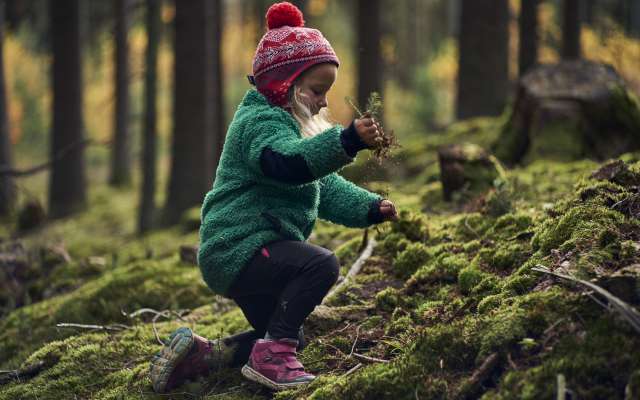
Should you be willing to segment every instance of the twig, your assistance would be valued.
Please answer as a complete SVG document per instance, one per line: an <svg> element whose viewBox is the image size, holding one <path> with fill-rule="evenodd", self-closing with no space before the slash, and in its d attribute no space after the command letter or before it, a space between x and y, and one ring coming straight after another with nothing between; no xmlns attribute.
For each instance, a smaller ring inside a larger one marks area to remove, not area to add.
<svg viewBox="0 0 640 400"><path fill-rule="evenodd" d="M515 364L513 360L510 352L508 352L507 355L507 359L509 364L513 370L517 370L518 369L516 364Z"/></svg>
<svg viewBox="0 0 640 400"><path fill-rule="evenodd" d="M630 323L635 330L640 334L640 313L628 304L601 287L590 282L579 279L569 275L555 272L543 265L537 264L532 270L548 274L583 285L593 290L605 298L608 302L607 311L612 309L618 312L626 321ZM604 306L600 301L598 303Z"/></svg>
<svg viewBox="0 0 640 400"><path fill-rule="evenodd" d="M566 382L565 378L563 374L558 374L557 377L557 395L556 399L559 400L565 400L566 396Z"/></svg>
<svg viewBox="0 0 640 400"><path fill-rule="evenodd" d="M120 331L132 328L124 324L102 325L79 324L75 323L58 323L55 327L64 328L76 328L96 330L115 331Z"/></svg>
<svg viewBox="0 0 640 400"><path fill-rule="evenodd" d="M352 356L363 361L374 362L387 363L391 362L389 360L381 359L368 356L357 353L353 353Z"/></svg>
<svg viewBox="0 0 640 400"><path fill-rule="evenodd" d="M359 363L353 367L346 372L343 376L347 376L353 373L362 367L364 365L361 363Z"/></svg>
<svg viewBox="0 0 640 400"><path fill-rule="evenodd" d="M6 165L0 165L0 176L5 175L9 175L15 177L22 177L32 175L47 169L60 160L77 147L81 148L90 144L110 145L111 141L97 143L92 139L83 139L70 144L62 149L51 159L41 164L22 170L14 169Z"/></svg>
<svg viewBox="0 0 640 400"><path fill-rule="evenodd" d="M358 258L350 268L347 274L343 280L339 284L334 287L324 299L322 303L323 305L330 298L359 272L364 264L365 261L370 257L377 242L375 238L371 238L363 252L362 252Z"/></svg>
<svg viewBox="0 0 640 400"><path fill-rule="evenodd" d="M4 371L0 371L0 385L8 383L12 381L32 377L36 375L46 367L46 363L44 361L40 361L35 364L29 366L23 369L17 370Z"/></svg>
<svg viewBox="0 0 640 400"><path fill-rule="evenodd" d="M466 228L470 231L479 239L481 239L481 237L468 223L468 216L466 216L464 220L464 224Z"/></svg>
<svg viewBox="0 0 640 400"><path fill-rule="evenodd" d="M356 337L352 345L351 350L348 356L349 357L351 357L353 355L354 351L355 348L359 337L359 331L360 327L358 324L356 331Z"/></svg>
<svg viewBox="0 0 640 400"><path fill-rule="evenodd" d="M155 336L157 340L160 345L166 344L160 339L157 329L156 324L159 317L169 318L172 314L182 321L187 322L182 316L182 315L191 311L189 309L173 310L164 310L160 311L150 308L142 308L131 313L127 313L123 310L120 312L125 316L131 318L135 318L140 316L144 314L154 314L154 317L152 319L152 328Z"/></svg>

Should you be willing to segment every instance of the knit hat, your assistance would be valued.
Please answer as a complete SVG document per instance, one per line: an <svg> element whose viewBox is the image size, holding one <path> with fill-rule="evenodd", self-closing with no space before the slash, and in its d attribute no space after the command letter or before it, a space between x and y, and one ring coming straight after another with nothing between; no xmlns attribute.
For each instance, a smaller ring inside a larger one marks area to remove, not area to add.
<svg viewBox="0 0 640 400"><path fill-rule="evenodd" d="M330 62L338 66L339 61L332 47L319 30L305 27L302 12L290 2L282 2L271 5L266 14L266 18L268 29L260 41L256 50L253 61L253 76L249 77L250 82L256 85L258 91L264 95L272 104L284 107L287 103L287 93L294 80L307 69L316 64Z"/></svg>

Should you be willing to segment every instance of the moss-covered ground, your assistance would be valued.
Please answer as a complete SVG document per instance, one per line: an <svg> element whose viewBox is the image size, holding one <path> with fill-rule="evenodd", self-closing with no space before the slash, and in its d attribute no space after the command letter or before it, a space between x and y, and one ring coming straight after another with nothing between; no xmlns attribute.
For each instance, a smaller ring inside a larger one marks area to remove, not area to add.
<svg viewBox="0 0 640 400"><path fill-rule="evenodd" d="M462 193L450 203L443 202L434 149L442 143L468 141L487 146L495 137L496 120L476 120L454 126L446 135L408 139L398 156L359 181L371 189L387 193L400 211L400 220L368 229L378 243L360 273L308 319L305 328L309 346L299 355L306 368L320 377L307 387L275 394L243 379L237 369L220 370L165 395L153 394L148 376L149 358L161 348L158 340L183 324L212 339L248 328L241 312L228 301L212 294L202 282L197 267L179 260L179 245L197 243L197 232L191 222L139 238L133 235L133 194L101 188L93 193L90 210L72 219L51 223L41 230L19 237L34 271L26 281L32 291L20 307L5 303L0 324L0 370L35 370L29 375L0 384L0 399L136 399L140 398L213 399L474 399L556 399L559 379L566 381L567 399L640 399L640 333L618 314L598 303L607 301L578 286L532 270L537 264L605 286L613 274L640 262L640 165L636 154L626 154L616 173L590 177L601 165L590 161L560 162L540 161L508 172L489 192L473 196ZM363 230L344 228L319 220L309 241L334 250L346 273L362 246ZM627 299L637 310L640 288L608 287L615 296ZM364 156L344 174L348 176L373 169ZM42 250L56 244L63 247L70 257L61 260ZM105 330L56 326L61 323L96 324ZM159 315L147 313L134 317L127 315L144 307L165 312ZM7 236L12 226L5 224L0 233Z"/></svg>

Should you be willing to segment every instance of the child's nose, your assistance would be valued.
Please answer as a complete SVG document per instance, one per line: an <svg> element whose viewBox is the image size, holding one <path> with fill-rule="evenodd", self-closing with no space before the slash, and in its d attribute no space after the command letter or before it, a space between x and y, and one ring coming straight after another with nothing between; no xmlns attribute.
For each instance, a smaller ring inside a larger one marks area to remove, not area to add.
<svg viewBox="0 0 640 400"><path fill-rule="evenodd" d="M318 104L320 108L326 107L327 105L327 101L326 97L324 98L322 98Z"/></svg>

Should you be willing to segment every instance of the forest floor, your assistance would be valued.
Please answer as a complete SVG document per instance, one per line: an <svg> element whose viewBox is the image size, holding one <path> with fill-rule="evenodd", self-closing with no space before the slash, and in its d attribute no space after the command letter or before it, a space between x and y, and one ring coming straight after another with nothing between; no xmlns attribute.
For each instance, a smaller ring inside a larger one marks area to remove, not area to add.
<svg viewBox="0 0 640 400"><path fill-rule="evenodd" d="M180 258L180 245L197 245L197 210L186 215L181 225L139 237L134 236L135 192L98 187L91 191L90 210L70 219L52 222L30 234L12 237L12 221L0 226L0 266L21 265L20 289L4 281L0 304L0 399L120 399L124 398L227 399L432 399L436 398L551 399L561 390L571 399L638 399L640 390L640 333L633 324L640 303L639 274L640 254L640 154L624 154L619 162L592 176L604 164L587 160L567 162L537 161L525 167L508 170L503 182L478 197L462 193L449 203L443 201L434 148L442 144L469 141L486 146L496 135L496 121L479 120L453 126L447 133L407 139L397 157L385 168L373 168L364 155L344 176L361 176L359 184L388 194L400 212L400 220L367 229L377 243L359 274L315 311L304 326L309 344L300 355L303 364L320 378L302 389L273 393L244 379L237 369L219 370L163 396L153 393L148 375L150 357L161 348L160 341L180 326L190 326L196 333L214 339L249 328L240 311L229 301L215 295L204 285L198 267ZM319 220L309 241L336 252L344 274L359 256L364 230L341 227ZM625 303L603 296L583 282L603 288ZM559 279L542 269L568 277Z"/></svg>

